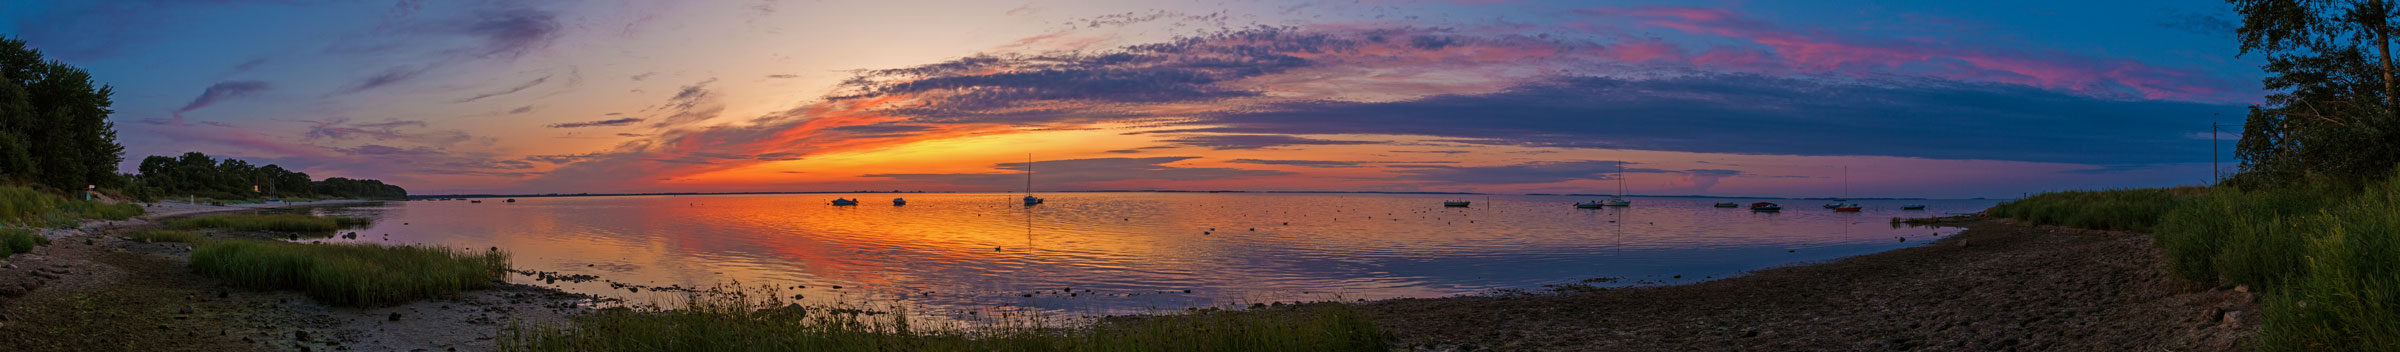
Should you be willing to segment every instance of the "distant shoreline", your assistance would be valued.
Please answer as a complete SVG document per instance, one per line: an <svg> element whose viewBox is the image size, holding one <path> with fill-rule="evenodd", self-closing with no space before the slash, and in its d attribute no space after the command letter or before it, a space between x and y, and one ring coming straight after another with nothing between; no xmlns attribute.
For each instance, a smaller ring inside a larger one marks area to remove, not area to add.
<svg viewBox="0 0 2400 352"><path fill-rule="evenodd" d="M810 194L1003 194L1016 192L938 192L916 191L772 191L768 192L685 192L651 193L496 194L410 195L409 200L452 198L456 199L479 198L540 198L565 197L664 196L709 195L787 195ZM1039 193L1243 193L1270 194L1374 194L1429 195L1496 196L1554 196L1599 197L1612 196L1608 194L1564 194L1542 193L1509 194L1495 193L1443 192L1349 191L1249 191L1227 190L1201 191L1169 190L1085 190L1081 191L1048 191ZM1811 197L1803 198L1752 196L1664 195L1624 195L1633 198L1748 199L1813 200L2010 200L2005 198L1976 197L1972 198L1855 198Z"/></svg>

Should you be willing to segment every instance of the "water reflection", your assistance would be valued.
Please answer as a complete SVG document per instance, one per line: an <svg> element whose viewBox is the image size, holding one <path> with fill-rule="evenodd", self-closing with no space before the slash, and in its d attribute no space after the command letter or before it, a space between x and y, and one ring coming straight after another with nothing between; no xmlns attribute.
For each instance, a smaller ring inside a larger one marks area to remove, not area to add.
<svg viewBox="0 0 2400 352"><path fill-rule="evenodd" d="M1632 207L1576 209L1574 197L1496 196L1463 208L1441 206L1439 195L1116 193L1051 194L1045 205L1025 206L1011 194L909 194L906 206L829 206L824 200L858 195L785 195L522 198L517 202L414 201L318 210L327 213L379 218L357 241L391 243L427 243L466 248L501 247L512 252L520 269L596 275L619 282L659 286L706 287L730 281L784 286L812 301L900 300L929 312L1005 305L1068 313L1123 313L1278 301L1446 296L1504 288L1530 288L1600 277L1621 277L1620 284L1691 281L1795 262L1817 261L1911 245L1957 229L1883 226L1891 217L1978 211L1994 201L1942 201L1929 211L1899 211L1900 202L1863 201L1864 213L1836 213L1807 206L1770 214L1710 206L1723 199L1642 198ZM637 300L671 301L673 294L633 293L598 282L556 284L564 289Z"/></svg>

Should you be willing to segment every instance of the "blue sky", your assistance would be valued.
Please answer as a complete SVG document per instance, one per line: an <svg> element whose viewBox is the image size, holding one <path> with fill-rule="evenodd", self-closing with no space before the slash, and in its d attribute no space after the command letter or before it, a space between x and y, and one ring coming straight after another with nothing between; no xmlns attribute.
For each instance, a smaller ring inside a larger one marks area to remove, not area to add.
<svg viewBox="0 0 2400 352"><path fill-rule="evenodd" d="M2205 181L2209 172L2208 122L2234 122L2260 97L2258 59L2236 55L2231 12L2224 3L2188 1L2040 2L1540 2L1530 1L1178 2L432 1L222 1L11 2L0 6L0 34L20 37L57 60L83 67L117 90L116 120L130 159L197 151L283 165L315 174L397 181L417 192L610 192L912 189L978 191L1013 189L999 179L1034 153L1055 177L1045 189L1273 189L1597 193L1626 177L1634 193L1815 196L1839 189L1839 169L1849 167L1864 196L2001 197L2042 190L2177 185Z"/></svg>

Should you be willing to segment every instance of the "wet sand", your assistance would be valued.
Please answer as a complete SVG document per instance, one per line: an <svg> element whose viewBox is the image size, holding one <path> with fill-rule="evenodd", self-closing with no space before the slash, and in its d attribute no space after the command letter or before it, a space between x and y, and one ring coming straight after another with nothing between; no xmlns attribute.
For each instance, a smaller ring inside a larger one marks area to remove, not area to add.
<svg viewBox="0 0 2400 352"><path fill-rule="evenodd" d="M1362 307L1418 350L1516 350L1801 351L1931 350L1984 351L2009 350L2125 351L2136 350L2234 350L2256 330L2256 297L2245 289L2194 287L2165 273L2161 255L2148 234L2027 226L2008 220L1984 220L1963 233L1925 245L1823 263L1762 270L1738 277L1677 286L1606 289L1567 287L1544 293L1378 301Z"/></svg>

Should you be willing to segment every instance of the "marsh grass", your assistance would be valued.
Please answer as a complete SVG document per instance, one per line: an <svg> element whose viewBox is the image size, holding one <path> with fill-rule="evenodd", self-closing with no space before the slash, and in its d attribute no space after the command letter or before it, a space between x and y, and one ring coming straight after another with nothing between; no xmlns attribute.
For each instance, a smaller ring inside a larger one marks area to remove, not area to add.
<svg viewBox="0 0 2400 352"><path fill-rule="evenodd" d="M973 327L945 324L929 328L911 320L904 310L886 315L848 306L808 306L786 303L772 286L724 293L690 295L683 309L666 309L655 306L609 308L586 312L570 319L571 327L513 324L504 330L498 348L502 351L1096 351L1386 351L1391 336L1348 304L1324 303L1251 311L1195 310L1184 313L1112 317L1079 324L1053 324L1036 315L1014 315Z"/></svg>
<svg viewBox="0 0 2400 352"><path fill-rule="evenodd" d="M2203 187L2184 187L2171 189L2129 189L2098 191L2072 191L2045 193L1999 204L1988 210L1991 216L2017 219L2040 225L2053 225L2108 230L2149 231L2157 224L2161 216L2174 209L2180 200L2205 192Z"/></svg>
<svg viewBox="0 0 2400 352"><path fill-rule="evenodd" d="M130 233L128 237L145 242L171 242L195 244L205 242L206 238L196 232L181 230L147 229Z"/></svg>
<svg viewBox="0 0 2400 352"><path fill-rule="evenodd" d="M72 227L84 219L124 220L144 213L144 209L138 204L128 203L109 204L70 198L21 186L0 186L0 222L14 224L53 227Z"/></svg>
<svg viewBox="0 0 2400 352"><path fill-rule="evenodd" d="M287 232L328 235L339 229L366 226L371 222L369 218L316 216L303 214L224 214L174 219L167 222L169 226L180 228L208 228L247 231L264 231Z"/></svg>
<svg viewBox="0 0 2400 352"><path fill-rule="evenodd" d="M313 244L244 240L224 240L204 243L191 254L191 265L198 272L239 286L298 290L326 303L345 306L378 306L398 304L424 298L450 296L463 291L487 287L503 275L509 261L505 252L460 250L429 246L386 246L370 244Z"/></svg>
<svg viewBox="0 0 2400 352"><path fill-rule="evenodd" d="M35 247L49 244L48 238L25 229L17 228L0 228L0 258L3 258L32 251Z"/></svg>

